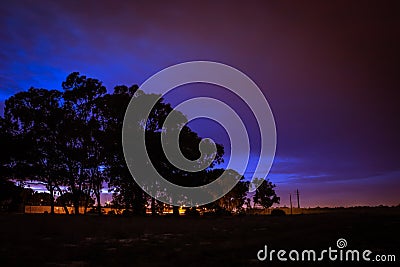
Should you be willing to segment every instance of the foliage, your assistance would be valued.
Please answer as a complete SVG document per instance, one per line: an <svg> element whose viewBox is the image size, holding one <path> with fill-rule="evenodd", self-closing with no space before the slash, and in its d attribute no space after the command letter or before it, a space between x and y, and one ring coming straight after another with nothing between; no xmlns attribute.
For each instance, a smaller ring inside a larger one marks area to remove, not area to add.
<svg viewBox="0 0 400 267"><path fill-rule="evenodd" d="M33 88L17 93L5 101L4 118L0 117L0 144L4 151L0 156L0 178L24 181L35 180L45 185L50 194L34 193L29 201L36 204L49 204L53 214L55 204L62 205L68 214L67 206L74 205L76 215L82 206L86 208L94 204L93 198L96 199L98 213L101 214L101 191L106 183L113 194L113 207L123 208L135 214L144 214L150 202L153 215L163 211L164 205L147 195L134 181L127 167L122 148L122 126L126 110L130 101L147 101L160 97L152 94L146 94L135 85L128 87L124 85L116 86L113 93L108 93L101 81L72 72L62 84L62 91ZM153 108L147 121L135 125L146 131L145 140L150 161L161 174L174 184L190 187L202 186L213 181L225 170L212 168L223 161L224 150L221 144L216 144L217 152L200 159L199 145L202 139L186 125L187 121L185 116L160 99ZM161 135L179 131L179 143L182 154L190 160L211 161L210 167L206 170L195 173L184 171L171 164L164 154L161 142ZM229 193L208 207L220 212L240 211L248 200L247 193L249 182L233 170L227 170L228 178L239 182ZM254 202L266 207L279 202L279 198L275 194L272 184L267 182L258 189ZM180 119L172 125L164 126L165 119L172 113ZM151 188L156 192L165 194L162 188ZM178 215L178 208L174 206L174 213Z"/></svg>
<svg viewBox="0 0 400 267"><path fill-rule="evenodd" d="M11 181L0 179L0 211L21 211L22 205L28 202L33 193L33 190L25 188L21 185L16 185Z"/></svg>
<svg viewBox="0 0 400 267"><path fill-rule="evenodd" d="M253 200L254 204L258 204L265 208L269 208L270 207L274 204L279 204L280 200L280 199L276 194L275 190L273 189L277 186L273 184L268 180L264 180L261 182L262 179L257 180L259 181L255 181L256 184L260 184L256 190Z"/></svg>

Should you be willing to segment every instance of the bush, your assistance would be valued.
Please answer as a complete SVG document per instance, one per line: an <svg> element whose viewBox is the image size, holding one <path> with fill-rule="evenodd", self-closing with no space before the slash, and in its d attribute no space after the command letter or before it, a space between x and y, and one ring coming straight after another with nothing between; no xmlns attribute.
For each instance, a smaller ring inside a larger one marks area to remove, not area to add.
<svg viewBox="0 0 400 267"><path fill-rule="evenodd" d="M237 216L242 216L240 217L245 216L246 216L246 211L244 209L240 209L237 213Z"/></svg>
<svg viewBox="0 0 400 267"><path fill-rule="evenodd" d="M284 216L286 215L285 211L284 211L280 209L275 209L271 211L271 216Z"/></svg>
<svg viewBox="0 0 400 267"><path fill-rule="evenodd" d="M209 211L203 213L203 216L231 216L232 214L231 212L223 208L218 207L213 210L209 210Z"/></svg>
<svg viewBox="0 0 400 267"><path fill-rule="evenodd" d="M199 216L200 214L198 210L194 207L190 208L189 208L185 210L185 215L192 216Z"/></svg>
<svg viewBox="0 0 400 267"><path fill-rule="evenodd" d="M122 215L125 216L130 216L134 215L132 211L127 209L125 209L124 211L123 209Z"/></svg>
<svg viewBox="0 0 400 267"><path fill-rule="evenodd" d="M218 208L216 209L214 214L218 216L230 216L233 214L230 211L223 208Z"/></svg>
<svg viewBox="0 0 400 267"><path fill-rule="evenodd" d="M107 214L111 216L115 216L116 214L114 210L110 210L110 212L109 210Z"/></svg>

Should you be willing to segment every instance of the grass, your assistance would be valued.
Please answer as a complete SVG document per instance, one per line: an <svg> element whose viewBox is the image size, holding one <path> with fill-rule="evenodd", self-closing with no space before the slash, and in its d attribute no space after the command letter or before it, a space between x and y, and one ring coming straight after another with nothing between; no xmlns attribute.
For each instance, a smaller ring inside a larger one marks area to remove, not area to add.
<svg viewBox="0 0 400 267"><path fill-rule="evenodd" d="M35 215L22 214L8 215L0 215L0 265L7 266L283 266L282 262L258 262L256 253L266 245L272 249L316 249L326 249L330 246L336 249L336 239L345 238L348 243L348 249L370 250L375 253L388 254L396 254L397 263L400 259L398 252L400 232L400 213L398 208L382 211L372 210L318 214L286 216L282 217L260 216L203 217L195 218L182 216L178 218L162 216L156 217L65 216ZM305 266L314 265L309 262L301 263L287 262L285 266ZM325 261L322 266L343 266L343 263ZM383 263L378 266L395 266L395 263ZM350 266L358 265L354 263L346 263Z"/></svg>

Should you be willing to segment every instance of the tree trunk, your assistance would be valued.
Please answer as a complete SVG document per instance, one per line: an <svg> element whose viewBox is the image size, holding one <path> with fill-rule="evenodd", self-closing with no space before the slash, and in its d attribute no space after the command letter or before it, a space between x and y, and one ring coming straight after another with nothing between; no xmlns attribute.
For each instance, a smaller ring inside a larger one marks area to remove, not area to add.
<svg viewBox="0 0 400 267"><path fill-rule="evenodd" d="M50 196L50 202L51 210L50 214L52 214L53 216L54 212L54 188L51 184L49 188Z"/></svg>
<svg viewBox="0 0 400 267"><path fill-rule="evenodd" d="M74 213L75 215L79 215L80 214L79 209L79 201L78 203L74 203Z"/></svg>
<svg viewBox="0 0 400 267"><path fill-rule="evenodd" d="M173 215L175 216L179 216L179 206L173 206Z"/></svg>
<svg viewBox="0 0 400 267"><path fill-rule="evenodd" d="M89 205L90 197L90 190L89 188L87 196L85 193L84 200L84 210L83 212L86 216L88 205Z"/></svg>
<svg viewBox="0 0 400 267"><path fill-rule="evenodd" d="M133 211L133 213L136 215L145 215L146 213L145 200L143 195L143 191L140 187L135 184L134 191Z"/></svg>
<svg viewBox="0 0 400 267"><path fill-rule="evenodd" d="M62 202L62 205L67 216L68 214L69 216L69 211L67 206L65 202Z"/></svg>
<svg viewBox="0 0 400 267"><path fill-rule="evenodd" d="M99 215L102 215L100 198L101 196L100 192L96 190L95 195L96 195L97 207L97 211Z"/></svg>
<svg viewBox="0 0 400 267"><path fill-rule="evenodd" d="M155 198L152 197L151 200L151 210L152 216L155 216L156 215Z"/></svg>
<svg viewBox="0 0 400 267"><path fill-rule="evenodd" d="M69 215L69 211L67 207L65 202L63 200L62 203L61 203L63 207L66 214L67 215ZM55 187L59 193L59 197L61 197L63 194L61 188L56 184L55 183Z"/></svg>
<svg viewBox="0 0 400 267"><path fill-rule="evenodd" d="M75 215L79 215L80 214L79 209L79 203L80 195L75 193L74 195L73 193L73 195L74 200L73 198L74 211Z"/></svg>
<svg viewBox="0 0 400 267"><path fill-rule="evenodd" d="M66 205L64 203L63 207L66 214L67 215L69 215L69 211Z"/></svg>
<svg viewBox="0 0 400 267"><path fill-rule="evenodd" d="M81 196L82 190L82 181L79 181L78 186L74 189L76 190L72 189L73 197L73 203L75 211L75 215L79 215L80 213L79 209L80 205Z"/></svg>
<svg viewBox="0 0 400 267"><path fill-rule="evenodd" d="M86 215L87 213L88 201L85 201L84 209L83 214Z"/></svg>

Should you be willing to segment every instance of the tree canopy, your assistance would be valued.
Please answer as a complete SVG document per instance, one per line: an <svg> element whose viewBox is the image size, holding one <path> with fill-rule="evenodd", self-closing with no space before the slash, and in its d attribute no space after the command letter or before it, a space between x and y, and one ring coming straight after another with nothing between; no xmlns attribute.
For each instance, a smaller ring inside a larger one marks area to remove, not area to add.
<svg viewBox="0 0 400 267"><path fill-rule="evenodd" d="M50 194L41 196L51 207L51 212L54 213L55 195L58 195L57 204L64 206L64 211L68 213L67 205L73 205L78 215L80 206L89 207L96 200L98 213L101 213L101 193L105 184L114 195L114 204L133 211L137 214L143 214L150 200L153 213L163 205L147 195L134 181L127 167L122 148L122 128L125 112L132 98L142 101L142 99L156 97L139 90L137 85L130 86L120 85L115 87L112 93L108 93L105 87L100 80L84 76L76 72L70 74L62 84L62 91L34 88L17 93L5 101L4 117L0 117L0 144L4 151L0 155L0 175L3 180L38 181L45 186ZM168 161L161 143L161 134L166 131L174 131L180 127L179 145L184 156L192 160L200 158L199 145L201 138L187 126L172 125L170 129L165 129L164 123L173 108L161 98L154 106L147 121L136 127L144 127L146 134L145 140L150 160L157 170L171 182L179 185L192 187L204 185L214 180L225 170L212 168L222 162L224 150L222 145L216 144L217 151L208 169L195 173L180 170ZM232 178L239 181L232 191L215 203L219 207L230 211L241 209L247 198L246 192L249 184L235 172L230 172ZM254 202L266 207L280 200L272 195L273 186L267 183L258 190ZM179 115L185 123L184 114Z"/></svg>

